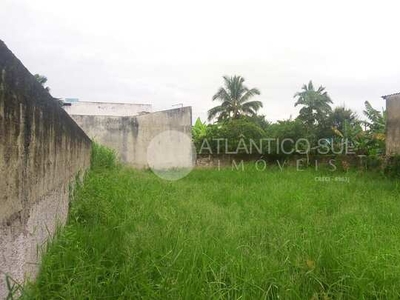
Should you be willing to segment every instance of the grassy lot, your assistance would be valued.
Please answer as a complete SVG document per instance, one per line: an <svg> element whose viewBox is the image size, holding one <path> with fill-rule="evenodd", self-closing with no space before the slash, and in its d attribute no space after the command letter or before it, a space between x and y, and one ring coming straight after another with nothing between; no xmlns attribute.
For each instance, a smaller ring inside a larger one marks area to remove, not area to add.
<svg viewBox="0 0 400 300"><path fill-rule="evenodd" d="M112 166L112 157L97 153L94 162L94 168L87 176L84 187L78 189L72 206L68 223L49 248L36 283L26 286L25 298L57 299L270 299L398 299L400 295L400 189L398 183L383 178L376 174L340 173L350 178L350 183L314 181L320 172L271 169L263 173L248 165L244 171L198 169L178 182L163 181L150 172Z"/></svg>

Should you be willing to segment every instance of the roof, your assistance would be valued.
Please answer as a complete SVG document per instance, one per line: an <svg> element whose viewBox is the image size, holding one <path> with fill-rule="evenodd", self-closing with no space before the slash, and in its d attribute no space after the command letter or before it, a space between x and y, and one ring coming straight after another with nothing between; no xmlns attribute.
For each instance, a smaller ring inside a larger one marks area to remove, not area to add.
<svg viewBox="0 0 400 300"><path fill-rule="evenodd" d="M400 96L400 92L392 94L382 96L383 99L386 100L387 100L388 97L395 96Z"/></svg>

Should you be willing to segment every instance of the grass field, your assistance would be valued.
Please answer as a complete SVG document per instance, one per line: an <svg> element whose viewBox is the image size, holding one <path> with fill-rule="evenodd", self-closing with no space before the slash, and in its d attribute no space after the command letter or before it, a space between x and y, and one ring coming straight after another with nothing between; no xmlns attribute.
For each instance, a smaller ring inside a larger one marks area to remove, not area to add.
<svg viewBox="0 0 400 300"><path fill-rule="evenodd" d="M377 174L355 173L339 174L350 178L350 183L316 181L314 177L324 175L312 170L302 171L273 169L261 172L248 165L244 171L199 169L177 182L162 181L149 171L138 171L122 167L113 167L111 156L104 158L104 153L95 159L93 170L89 172L84 187L78 188L70 213L68 224L49 247L36 283L25 287L25 298L54 299L310 299L400 299L400 187L395 181L386 179Z"/></svg>

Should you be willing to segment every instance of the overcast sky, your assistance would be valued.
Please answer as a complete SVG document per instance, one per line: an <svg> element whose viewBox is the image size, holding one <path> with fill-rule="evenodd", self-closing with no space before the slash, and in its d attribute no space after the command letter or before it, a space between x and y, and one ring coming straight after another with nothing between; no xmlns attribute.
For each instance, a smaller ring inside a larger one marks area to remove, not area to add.
<svg viewBox="0 0 400 300"><path fill-rule="evenodd" d="M271 121L297 116L298 109L294 107L293 95L311 78L315 85L324 85L336 105L345 105L361 114L364 101L368 100L378 109L386 105L380 96L400 91L400 76L399 1L264 1L206 1L174 0L108 1L70 0L66 1L34 0L0 0L0 37L32 73L39 73L47 76L52 95L56 97L75 97L83 101L95 101L149 103L153 105L154 110L167 109L178 103L193 107L193 117L206 118L207 110L216 104L211 101L212 96L222 84L222 75L242 75L246 80L247 87L258 87L262 91L258 99L264 102L263 114Z"/></svg>

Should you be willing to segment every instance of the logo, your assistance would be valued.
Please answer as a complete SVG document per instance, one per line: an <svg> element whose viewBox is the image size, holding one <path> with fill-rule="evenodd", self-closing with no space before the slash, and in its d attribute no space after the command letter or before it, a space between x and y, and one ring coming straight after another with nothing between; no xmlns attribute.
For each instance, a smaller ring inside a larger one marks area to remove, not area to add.
<svg viewBox="0 0 400 300"><path fill-rule="evenodd" d="M163 179L171 181L175 181L183 178L189 174L194 167L196 159L196 151L193 143L191 137L184 133L173 130L167 130L154 137L149 144L147 150L147 161L148 165L155 175Z"/></svg>

